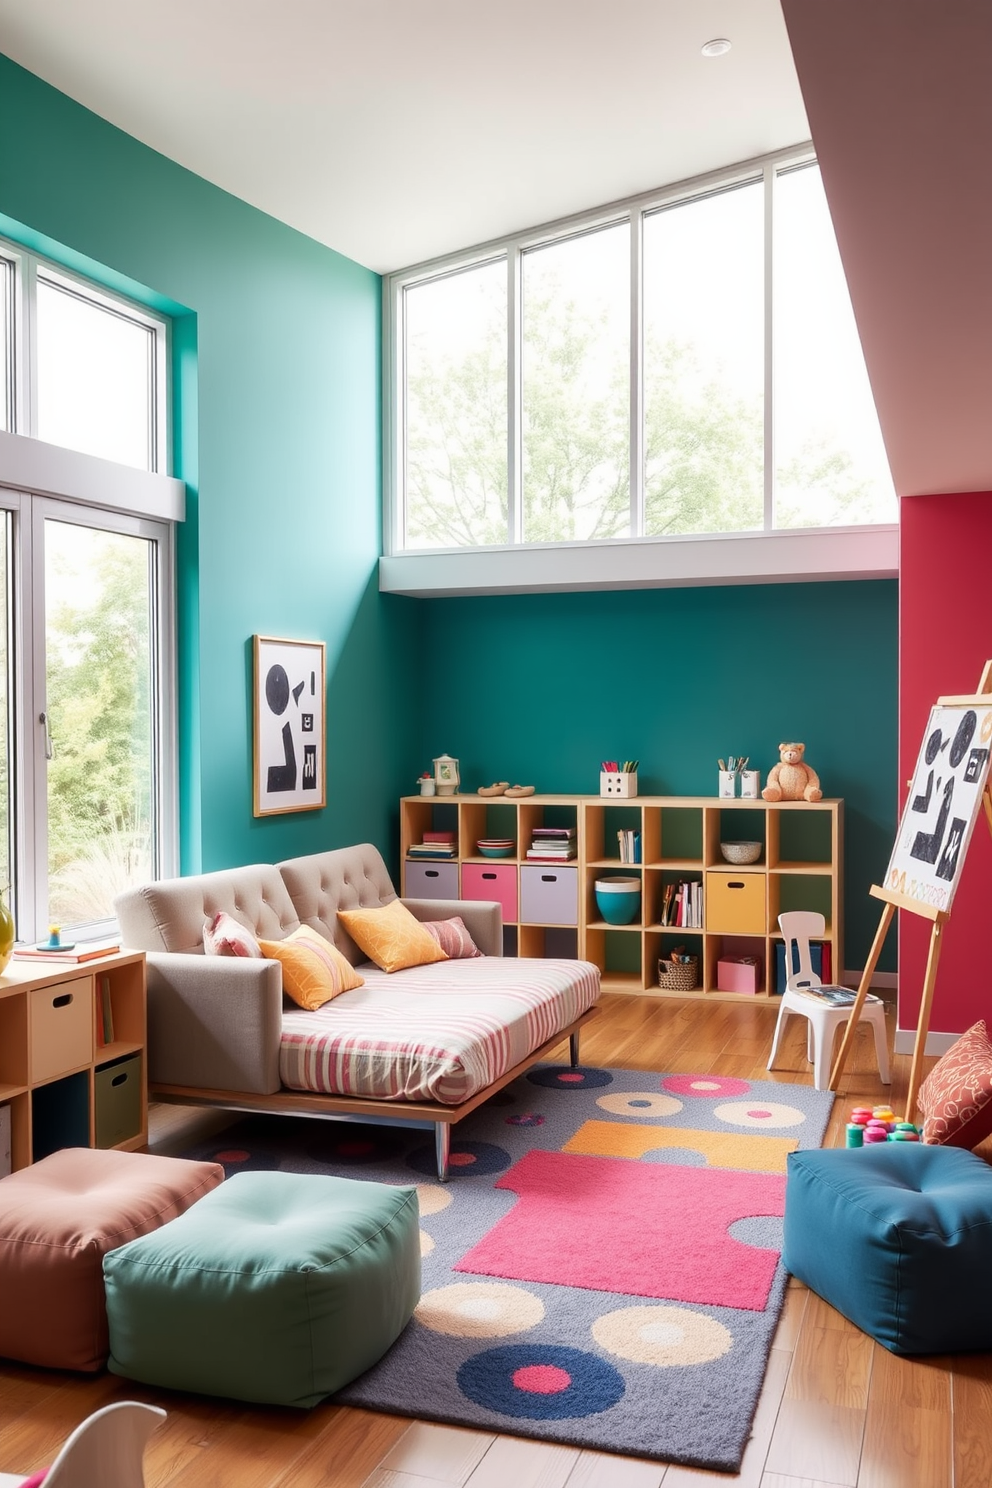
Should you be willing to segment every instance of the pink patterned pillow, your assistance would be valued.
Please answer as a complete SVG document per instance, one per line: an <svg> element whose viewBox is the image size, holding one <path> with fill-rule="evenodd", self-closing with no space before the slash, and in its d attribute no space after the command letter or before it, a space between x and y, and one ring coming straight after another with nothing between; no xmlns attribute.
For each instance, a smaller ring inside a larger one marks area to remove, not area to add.
<svg viewBox="0 0 992 1488"><path fill-rule="evenodd" d="M422 922L422 928L426 930L436 942L449 959L458 959L479 957L483 954L474 943L461 917L457 916L449 919Z"/></svg>
<svg viewBox="0 0 992 1488"><path fill-rule="evenodd" d="M984 1020L979 1020L940 1059L921 1086L918 1101L923 1118L923 1141L932 1144L943 1144L972 1149L992 1133L992 1046Z"/></svg>
<svg viewBox="0 0 992 1488"><path fill-rule="evenodd" d="M258 958L262 957L261 947L252 932L226 912L219 912L204 922L203 937L204 950L207 955L213 955Z"/></svg>

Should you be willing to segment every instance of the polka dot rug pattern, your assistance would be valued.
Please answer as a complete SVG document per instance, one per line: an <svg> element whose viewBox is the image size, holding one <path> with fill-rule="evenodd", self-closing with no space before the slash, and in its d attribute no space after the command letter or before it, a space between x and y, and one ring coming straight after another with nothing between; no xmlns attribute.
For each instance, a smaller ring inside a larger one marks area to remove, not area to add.
<svg viewBox="0 0 992 1488"><path fill-rule="evenodd" d="M333 1398L337 1403L731 1473L740 1467L786 1282L779 1258L785 1162L790 1151L820 1146L833 1097L806 1087L687 1072L669 1074L557 1064L534 1067L453 1128L448 1182L437 1181L433 1134L424 1130L274 1117L248 1117L184 1155L223 1162L227 1173L277 1169L417 1188L423 1292L415 1316L386 1357Z"/></svg>

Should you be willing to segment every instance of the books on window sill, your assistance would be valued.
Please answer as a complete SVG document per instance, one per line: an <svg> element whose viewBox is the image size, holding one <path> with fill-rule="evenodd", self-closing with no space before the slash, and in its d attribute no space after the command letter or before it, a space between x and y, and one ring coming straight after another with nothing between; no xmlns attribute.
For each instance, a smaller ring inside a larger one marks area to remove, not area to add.
<svg viewBox="0 0 992 1488"><path fill-rule="evenodd" d="M617 833L619 852L619 862L626 864L640 864L642 860L641 851L641 833L636 831L620 829Z"/></svg>
<svg viewBox="0 0 992 1488"><path fill-rule="evenodd" d="M670 882L665 885L662 900L660 923L664 926L683 928L702 929L703 921L702 883L698 880L690 881Z"/></svg>
<svg viewBox="0 0 992 1488"><path fill-rule="evenodd" d="M121 948L119 940L78 942L74 945L50 949L42 945L15 946L13 953L14 958L42 962L52 962L58 964L80 964L117 953Z"/></svg>

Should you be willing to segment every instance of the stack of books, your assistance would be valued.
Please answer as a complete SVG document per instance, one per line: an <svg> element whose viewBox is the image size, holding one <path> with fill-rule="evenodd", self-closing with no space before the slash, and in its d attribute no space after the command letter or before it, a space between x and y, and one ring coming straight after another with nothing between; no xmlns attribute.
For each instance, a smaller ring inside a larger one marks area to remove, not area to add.
<svg viewBox="0 0 992 1488"><path fill-rule="evenodd" d="M702 929L702 910L702 883L697 880L666 883L663 894L660 921L665 926Z"/></svg>
<svg viewBox="0 0 992 1488"><path fill-rule="evenodd" d="M576 828L540 827L532 828L531 845L526 854L527 860L552 862L565 861L576 857Z"/></svg>
<svg viewBox="0 0 992 1488"><path fill-rule="evenodd" d="M617 834L619 849L619 862L626 864L638 864L642 862L641 851L641 833L632 830L618 830Z"/></svg>
<svg viewBox="0 0 992 1488"><path fill-rule="evenodd" d="M407 855L409 859L453 859L457 856L456 835L454 831L424 831L421 843L412 843L408 846Z"/></svg>

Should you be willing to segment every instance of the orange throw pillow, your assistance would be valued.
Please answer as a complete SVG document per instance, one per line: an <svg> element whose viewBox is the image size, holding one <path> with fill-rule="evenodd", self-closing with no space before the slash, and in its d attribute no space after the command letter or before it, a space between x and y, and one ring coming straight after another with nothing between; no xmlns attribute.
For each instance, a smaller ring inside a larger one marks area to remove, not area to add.
<svg viewBox="0 0 992 1488"><path fill-rule="evenodd" d="M317 1009L341 993L364 985L364 980L336 947L311 927L302 925L282 941L260 940L262 957L279 961L282 966L284 992L301 1007L310 1011Z"/></svg>
<svg viewBox="0 0 992 1488"><path fill-rule="evenodd" d="M449 959L445 952L423 926L398 899L383 907L338 911L338 919L362 951L378 966L387 973Z"/></svg>

